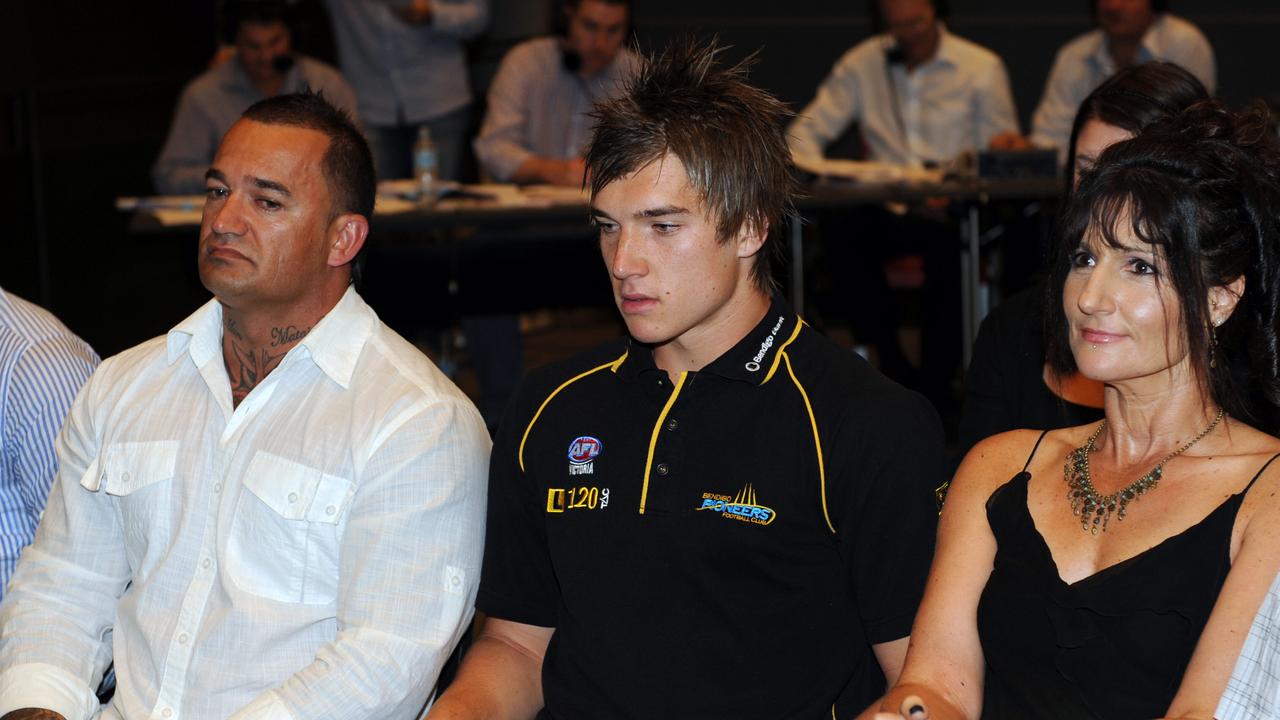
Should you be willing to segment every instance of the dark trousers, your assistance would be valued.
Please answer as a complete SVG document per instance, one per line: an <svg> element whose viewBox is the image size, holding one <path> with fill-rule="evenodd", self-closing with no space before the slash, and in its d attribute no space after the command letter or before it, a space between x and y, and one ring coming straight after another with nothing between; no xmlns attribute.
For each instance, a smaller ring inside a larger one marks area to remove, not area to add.
<svg viewBox="0 0 1280 720"><path fill-rule="evenodd" d="M961 245L959 223L932 209L898 214L878 206L831 212L819 217L824 277L821 283L826 289L817 300L824 315L843 316L858 342L877 346L882 372L903 384L921 390L937 404L954 404L953 382L959 369L962 352L962 326L959 264ZM906 361L897 333L905 314L887 283L884 268L886 261L912 254L923 256L925 281L921 291L921 366L918 371Z"/></svg>
<svg viewBox="0 0 1280 720"><path fill-rule="evenodd" d="M467 146L470 139L470 105L421 123L393 126L371 126L367 128L377 175L380 180L412 177L412 150L418 136L418 128L423 125L430 130L432 139L436 146L438 175L441 180L461 180Z"/></svg>

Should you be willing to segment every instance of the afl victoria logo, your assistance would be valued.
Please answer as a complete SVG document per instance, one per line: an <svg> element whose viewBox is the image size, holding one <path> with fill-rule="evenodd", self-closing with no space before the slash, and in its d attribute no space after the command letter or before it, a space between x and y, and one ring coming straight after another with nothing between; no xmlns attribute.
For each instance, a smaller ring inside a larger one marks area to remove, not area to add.
<svg viewBox="0 0 1280 720"><path fill-rule="evenodd" d="M581 436L571 442L568 449L568 458L571 464L580 465L589 463L599 455L602 449L602 444L600 440L591 436Z"/></svg>

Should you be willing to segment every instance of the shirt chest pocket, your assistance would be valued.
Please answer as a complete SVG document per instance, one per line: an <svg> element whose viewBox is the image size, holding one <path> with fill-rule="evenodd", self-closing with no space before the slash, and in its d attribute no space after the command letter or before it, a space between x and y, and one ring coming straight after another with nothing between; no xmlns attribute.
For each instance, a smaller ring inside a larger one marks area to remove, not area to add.
<svg viewBox="0 0 1280 720"><path fill-rule="evenodd" d="M330 604L336 600L341 537L353 491L351 481L270 453L258 452L250 461L242 481L244 490L239 497L231 525L226 567L234 583L244 591L276 601L309 604Z"/></svg>
<svg viewBox="0 0 1280 720"><path fill-rule="evenodd" d="M114 499L120 515L127 556L139 579L146 577L158 559L158 554L169 546L175 525L174 478L179 445L177 441L144 441L108 444L80 480L81 486L91 492L103 492ZM158 551L155 556L150 551L153 547Z"/></svg>

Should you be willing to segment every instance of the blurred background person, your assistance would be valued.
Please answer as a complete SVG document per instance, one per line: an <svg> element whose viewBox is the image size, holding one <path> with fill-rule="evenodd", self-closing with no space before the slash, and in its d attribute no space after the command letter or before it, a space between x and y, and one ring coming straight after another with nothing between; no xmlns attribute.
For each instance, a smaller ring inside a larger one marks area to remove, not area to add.
<svg viewBox="0 0 1280 720"><path fill-rule="evenodd" d="M1207 39L1195 25L1168 12L1168 0L1089 0L1098 27L1070 41L1059 50L1049 73L1041 100L1033 115L1031 141L1037 146L1058 148L1062 161L1066 162L1073 117L1085 97L1108 77L1125 68L1152 60L1165 60L1181 66L1199 79L1211 95L1215 92L1216 70L1214 52Z"/></svg>
<svg viewBox="0 0 1280 720"><path fill-rule="evenodd" d="M997 54L947 31L943 21L948 9L942 0L872 0L868 7L876 34L845 53L789 128L789 142L798 168L820 172L824 148L856 122L870 160L913 167L939 167L963 153L987 148L996 138L1017 138L1018 121L1006 69ZM956 405L954 386L962 353L958 225L946 216L944 201L906 211L873 207L827 212L823 219L823 253L832 278L828 285L840 288L827 308L846 317L857 343L874 347L879 368L898 382L922 391L945 413ZM918 370L904 351L898 333L903 320L891 296L884 266L887 261L913 254L923 254L924 276L920 363Z"/></svg>
<svg viewBox="0 0 1280 720"><path fill-rule="evenodd" d="M567 0L563 6L566 23L565 36L536 38L517 45L505 57L489 89L486 118L474 145L482 170L492 179L501 182L536 183L570 186L582 186L585 166L582 156L590 137L591 121L589 113L594 102L616 96L621 90L621 83L636 71L637 57L624 45L630 20L630 0Z"/></svg>
<svg viewBox="0 0 1280 720"><path fill-rule="evenodd" d="M250 105L267 97L309 89L323 93L328 101L354 116L356 105L355 93L336 69L327 64L293 51L290 7L282 0L232 0L225 5L222 21L224 41L232 50L230 56L188 84L179 99L165 144L152 169L152 178L156 191L162 194L197 194L204 191L205 173L224 134Z"/></svg>
<svg viewBox="0 0 1280 720"><path fill-rule="evenodd" d="M480 34L488 24L489 0L324 0L331 17L340 67L356 89L360 118L369 135L378 175L381 179L410 177L412 149L421 128L427 128L436 146L438 180L460 180L470 129L471 85L463 42Z"/></svg>

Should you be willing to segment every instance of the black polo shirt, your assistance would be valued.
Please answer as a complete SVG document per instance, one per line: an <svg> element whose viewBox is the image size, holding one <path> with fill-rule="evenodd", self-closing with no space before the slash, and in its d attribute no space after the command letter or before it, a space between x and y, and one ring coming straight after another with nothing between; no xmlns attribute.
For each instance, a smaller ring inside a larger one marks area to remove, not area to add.
<svg viewBox="0 0 1280 720"><path fill-rule="evenodd" d="M525 381L499 432L491 463L487 538L478 608L495 617L555 629L543 666L544 718L780 718L853 717L883 690L884 679L869 645L908 636L931 558L936 524L935 489L943 483L943 436L936 414L925 399L887 380L858 357L808 328L777 298L760 325L706 368L672 379L654 365L651 348L625 339L536 372Z"/></svg>

